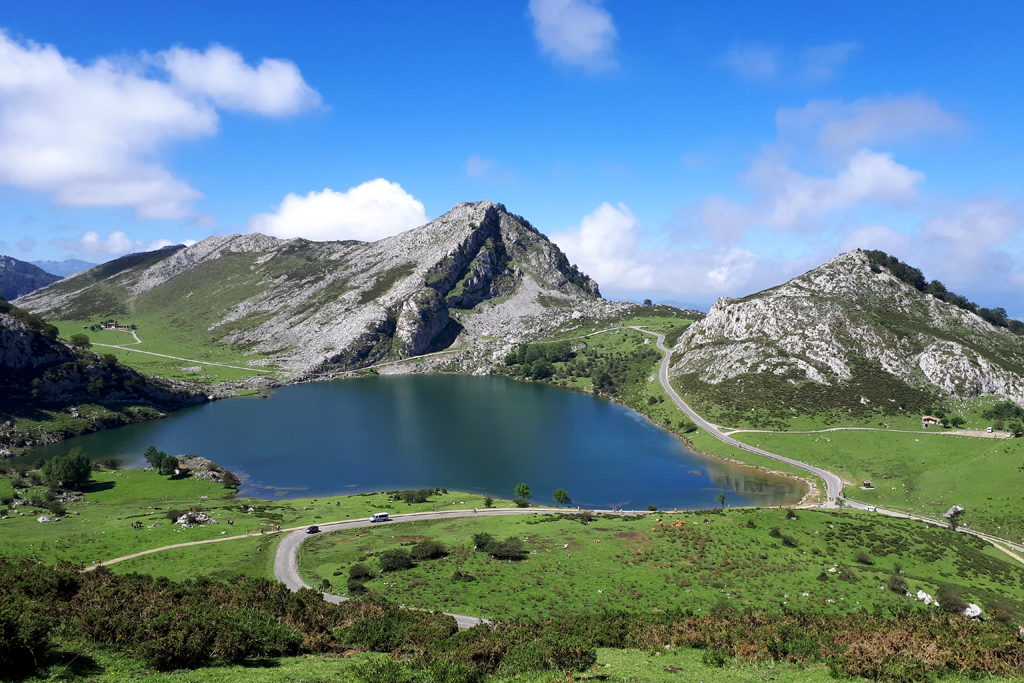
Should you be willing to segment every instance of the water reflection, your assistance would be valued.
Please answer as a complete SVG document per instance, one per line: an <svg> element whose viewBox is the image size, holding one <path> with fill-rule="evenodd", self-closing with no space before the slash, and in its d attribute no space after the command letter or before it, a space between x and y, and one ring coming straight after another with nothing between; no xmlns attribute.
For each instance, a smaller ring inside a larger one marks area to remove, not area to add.
<svg viewBox="0 0 1024 683"><path fill-rule="evenodd" d="M95 459L120 455L130 464L141 464L141 454L150 443L169 453L203 455L245 476L241 495L286 498L413 488L441 487L509 498L516 484L526 481L534 491L534 503L549 504L552 490L563 487L581 507L645 508L649 503L660 507L713 508L715 492L725 489L731 505L776 505L797 502L805 489L801 483L687 452L680 440L621 406L591 396L503 378L434 375L372 378L281 387L268 399L233 399L183 410L162 420L107 430L36 450L26 461L51 457L80 445Z"/></svg>

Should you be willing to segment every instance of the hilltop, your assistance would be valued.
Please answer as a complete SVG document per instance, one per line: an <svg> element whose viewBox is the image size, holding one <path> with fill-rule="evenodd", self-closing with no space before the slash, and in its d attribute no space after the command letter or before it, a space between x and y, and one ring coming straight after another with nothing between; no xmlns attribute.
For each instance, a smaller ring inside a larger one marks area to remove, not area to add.
<svg viewBox="0 0 1024 683"><path fill-rule="evenodd" d="M513 345L575 320L603 318L634 306L603 301L597 283L570 264L562 251L522 217L509 213L501 203L464 203L424 226L375 242L315 242L302 239L283 240L258 234L211 237L190 247L172 246L158 251L127 256L70 277L17 301L24 308L57 321L95 321L113 318L138 322L142 336L188 335L198 343L233 349L254 364L276 366L294 380L325 376L447 349L459 351L415 368L478 371L499 362Z"/></svg>
<svg viewBox="0 0 1024 683"><path fill-rule="evenodd" d="M40 268L36 265L6 256L0 255L0 296L7 300L12 300L60 280L60 276L49 273Z"/></svg>
<svg viewBox="0 0 1024 683"><path fill-rule="evenodd" d="M802 414L872 416L919 414L952 399L1000 396L1024 404L1024 338L1009 329L1006 320L961 298L907 276L921 273L879 252L853 250L783 284L740 299L719 298L705 318L689 327L673 348L672 380L700 407L721 406L719 417L726 424L750 423L754 426L782 428L790 417Z"/></svg>
<svg viewBox="0 0 1024 683"><path fill-rule="evenodd" d="M74 274L97 266L98 264L78 259L66 259L62 261L44 260L30 262L48 273L62 277L66 277Z"/></svg>
<svg viewBox="0 0 1024 683"><path fill-rule="evenodd" d="M105 427L152 419L164 415L161 411L175 409L204 401L206 395L189 386L142 374L122 365L112 355L101 356L57 338L57 328L0 298L0 457L40 443L48 443ZM39 421L47 423L44 429L38 426Z"/></svg>

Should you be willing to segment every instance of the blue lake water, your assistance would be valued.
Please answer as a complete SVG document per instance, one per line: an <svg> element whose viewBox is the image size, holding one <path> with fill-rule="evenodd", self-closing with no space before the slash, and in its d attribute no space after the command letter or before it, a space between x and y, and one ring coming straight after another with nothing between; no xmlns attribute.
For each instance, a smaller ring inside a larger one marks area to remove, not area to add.
<svg viewBox="0 0 1024 683"><path fill-rule="evenodd" d="M715 494L725 491L729 505L777 505L797 502L805 490L803 484L689 452L679 439L622 406L584 394L504 378L451 375L415 375L313 383L279 388L267 399L252 397L224 400L179 411L165 419L107 430L36 449L29 459L48 458L81 446L94 460L119 455L128 467L142 464L141 455L150 443L170 454L200 454L238 473L244 480L240 494L271 499L431 487L478 492L508 499L516 485L525 481L532 489L534 503L549 503L552 490L563 487L577 504L587 507L641 509L652 503L660 508L706 508L715 506Z"/></svg>

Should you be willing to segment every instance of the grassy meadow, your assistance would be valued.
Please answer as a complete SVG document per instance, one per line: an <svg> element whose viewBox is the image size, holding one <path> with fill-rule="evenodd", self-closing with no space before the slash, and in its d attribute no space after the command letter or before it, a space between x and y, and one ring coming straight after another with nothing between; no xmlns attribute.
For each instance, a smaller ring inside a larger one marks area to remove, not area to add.
<svg viewBox="0 0 1024 683"><path fill-rule="evenodd" d="M838 474L847 482L846 495L852 499L924 516L938 517L955 504L967 509L960 520L967 527L1019 542L1024 539L1024 439L992 439L957 436L934 430L922 435L863 431L841 431L813 434L743 433L734 435L738 440L827 469ZM863 480L871 480L873 488L863 489Z"/></svg>
<svg viewBox="0 0 1024 683"><path fill-rule="evenodd" d="M239 574L272 578L271 554L277 541L267 534L274 524L286 529L325 522L368 517L374 512L385 509L395 512L417 511L425 506L396 501L390 504L380 494L361 494L311 499L267 500L233 497L234 491L219 484L191 478L164 477L149 469L94 471L90 485L83 489L85 501L66 504L68 516L58 522L38 523L37 517L52 514L39 505L0 506L0 540L0 555L8 559L28 558L50 564L65 561L88 566L150 549L196 541L243 536L248 532L252 537L164 551L110 565L113 572L137 572L177 579L205 576L227 577ZM439 509L469 509L483 506L483 496L452 492L431 498ZM191 507L200 507L218 523L185 529L173 525L170 515L178 516ZM13 498L12 477L0 477L0 499ZM22 500L42 499L46 487L38 486L20 492ZM510 506L509 501L495 501L495 505Z"/></svg>
<svg viewBox="0 0 1024 683"><path fill-rule="evenodd" d="M404 606L502 619L514 618L553 619L569 613L624 610L640 614L686 608L705 614L724 606L741 611L753 609L777 613L798 610L839 614L888 609L891 605L924 606L915 600L893 593L887 586L896 569L912 593L922 589L933 596L943 585L987 609L1024 610L1024 566L977 538L918 523L860 512L799 510L794 520L778 509L730 509L714 512L627 517L599 516L586 525L577 514L396 523L330 533L307 541L300 552L299 570L310 586L329 581L339 595L345 593L349 569L359 562L370 564L374 578L365 585L371 591ZM378 574L376 556L383 550L411 546L425 538L441 541L449 552L443 559L420 561L412 569ZM513 535L522 540L528 553L521 561L500 561L474 549L472 536L485 531L499 540ZM454 579L456 571L473 579Z"/></svg>

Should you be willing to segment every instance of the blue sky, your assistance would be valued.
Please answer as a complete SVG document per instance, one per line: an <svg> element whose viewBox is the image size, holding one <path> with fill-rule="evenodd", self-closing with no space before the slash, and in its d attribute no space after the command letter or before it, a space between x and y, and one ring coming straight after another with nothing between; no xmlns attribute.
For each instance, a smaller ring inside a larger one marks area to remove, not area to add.
<svg viewBox="0 0 1024 683"><path fill-rule="evenodd" d="M0 17L0 251L25 260L73 257L99 262L130 251L254 229L284 237L377 239L434 218L459 201L498 200L551 236L614 298L651 298L709 305L717 295L742 295L780 282L855 246L885 249L980 303L1024 317L1024 40L1024 5L1017 3L626 2L619 0L519 0L515 2L147 3L9 3Z"/></svg>

